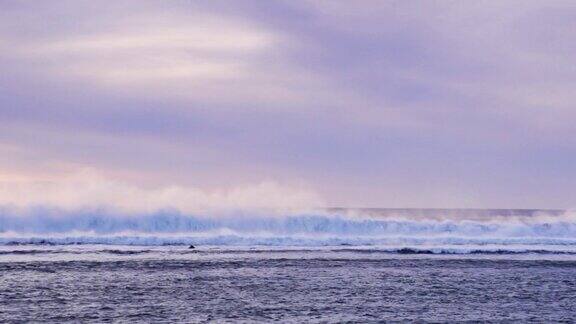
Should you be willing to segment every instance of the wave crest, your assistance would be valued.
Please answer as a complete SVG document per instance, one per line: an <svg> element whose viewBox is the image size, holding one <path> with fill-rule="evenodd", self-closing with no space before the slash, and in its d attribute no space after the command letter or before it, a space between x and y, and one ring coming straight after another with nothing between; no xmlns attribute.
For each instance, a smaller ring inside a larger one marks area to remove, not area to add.
<svg viewBox="0 0 576 324"><path fill-rule="evenodd" d="M570 213L557 214L543 213L528 216L484 217L469 219L454 217L446 218L414 217L400 216L352 216L343 212L322 212L303 214L288 214L281 217L240 213L217 217L190 216L171 211L167 211L135 217L129 217L101 212L64 213L52 210L38 210L26 216L11 214L6 211L0 214L0 243L7 244L30 243L74 244L89 243L155 245L180 244L233 245L302 245L311 246L334 245L389 245L393 244L410 245L442 244L461 245L503 244L508 245L549 245L576 246L576 218Z"/></svg>

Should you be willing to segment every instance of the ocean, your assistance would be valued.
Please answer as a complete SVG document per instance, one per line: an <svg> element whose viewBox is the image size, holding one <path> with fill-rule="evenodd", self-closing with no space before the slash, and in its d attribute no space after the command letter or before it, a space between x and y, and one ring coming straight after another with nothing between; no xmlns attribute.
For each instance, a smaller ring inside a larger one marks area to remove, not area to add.
<svg viewBox="0 0 576 324"><path fill-rule="evenodd" d="M467 321L537 323L576 321L576 220L569 211L513 210L356 210L332 209L323 212L283 215L232 215L209 218L178 215L167 211L159 214L128 217L94 212L72 215L43 211L21 216L3 213L0 220L0 323L39 322L70 322L95 323L118 322L188 323L205 322L319 322L463 322Z"/></svg>

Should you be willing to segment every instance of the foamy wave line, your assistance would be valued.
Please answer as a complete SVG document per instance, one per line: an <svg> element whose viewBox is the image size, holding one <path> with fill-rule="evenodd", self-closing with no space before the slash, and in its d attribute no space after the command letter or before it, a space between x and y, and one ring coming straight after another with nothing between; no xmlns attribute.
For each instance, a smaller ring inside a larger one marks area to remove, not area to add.
<svg viewBox="0 0 576 324"><path fill-rule="evenodd" d="M559 255L576 255L576 250L540 249L505 249L499 248L485 249L431 248L423 248L405 247L403 248L373 249L334 249L325 252L339 252L361 254L391 254L414 255L522 255L526 254ZM186 255L194 253L232 253L236 255L271 252L280 253L304 253L317 250L294 249L258 250L233 250L219 251L211 250L207 251L187 250L174 250L168 251L146 250L107 249L97 250L69 250L47 249L38 249L34 250L26 249L17 249L15 250L0 250L0 256L25 255L42 255L65 254L81 255L92 254L106 254L118 256L129 256L146 255L162 253L166 254Z"/></svg>
<svg viewBox="0 0 576 324"><path fill-rule="evenodd" d="M478 238L454 237L403 237L399 236L382 238L368 237L340 237L284 236L253 236L223 235L209 236L205 235L195 236L169 235L165 236L147 235L94 235L90 232L85 235L69 236L65 235L51 236L26 236L16 235L4 236L0 238L0 244L5 245L33 244L46 245L102 244L117 245L130 245L153 246L177 245L222 246L295 246L310 247L333 246L376 246L380 247L393 246L458 246L462 247L473 246L479 247L492 245L509 246L543 246L576 247L576 239L556 238L496 238L492 237Z"/></svg>
<svg viewBox="0 0 576 324"><path fill-rule="evenodd" d="M576 245L576 219L572 215L554 216L494 218L482 220L461 220L453 219L437 220L413 218L381 218L351 217L329 214L273 216L237 214L213 218L183 215L172 212L166 212L149 215L128 217L119 215L110 215L101 212L64 214L49 210L40 210L25 216L0 212L0 244L19 244L44 242L52 244L118 244L141 245L195 244L212 245L259 245L274 246L389 245L395 244L408 245L442 244L465 245L501 244L508 245L552 245L569 246Z"/></svg>

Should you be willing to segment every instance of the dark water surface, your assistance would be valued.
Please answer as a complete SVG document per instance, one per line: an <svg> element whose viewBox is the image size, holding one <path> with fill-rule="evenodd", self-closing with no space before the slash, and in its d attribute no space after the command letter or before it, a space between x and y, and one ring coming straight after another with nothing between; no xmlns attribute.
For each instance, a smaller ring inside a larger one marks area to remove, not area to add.
<svg viewBox="0 0 576 324"><path fill-rule="evenodd" d="M188 251L176 248L147 250L98 247L88 251L48 247L11 250L7 247L0 259L0 321L4 323L31 322L167 322L330 322L425 321L445 322L464 321L569 322L576 319L576 260L573 256L511 255L408 255L348 250L328 250Z"/></svg>

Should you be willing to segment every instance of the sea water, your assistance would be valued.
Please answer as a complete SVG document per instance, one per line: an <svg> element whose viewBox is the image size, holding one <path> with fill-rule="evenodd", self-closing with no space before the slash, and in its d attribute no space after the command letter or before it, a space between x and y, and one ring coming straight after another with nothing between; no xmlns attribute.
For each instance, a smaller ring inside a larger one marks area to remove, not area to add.
<svg viewBox="0 0 576 324"><path fill-rule="evenodd" d="M569 322L576 319L576 226L570 213L557 211L374 211L351 215L340 210L320 215L256 216L208 218L161 214L130 218L96 213L80 215L33 214L25 217L4 214L0 220L0 322L231 322L347 322L418 321Z"/></svg>

